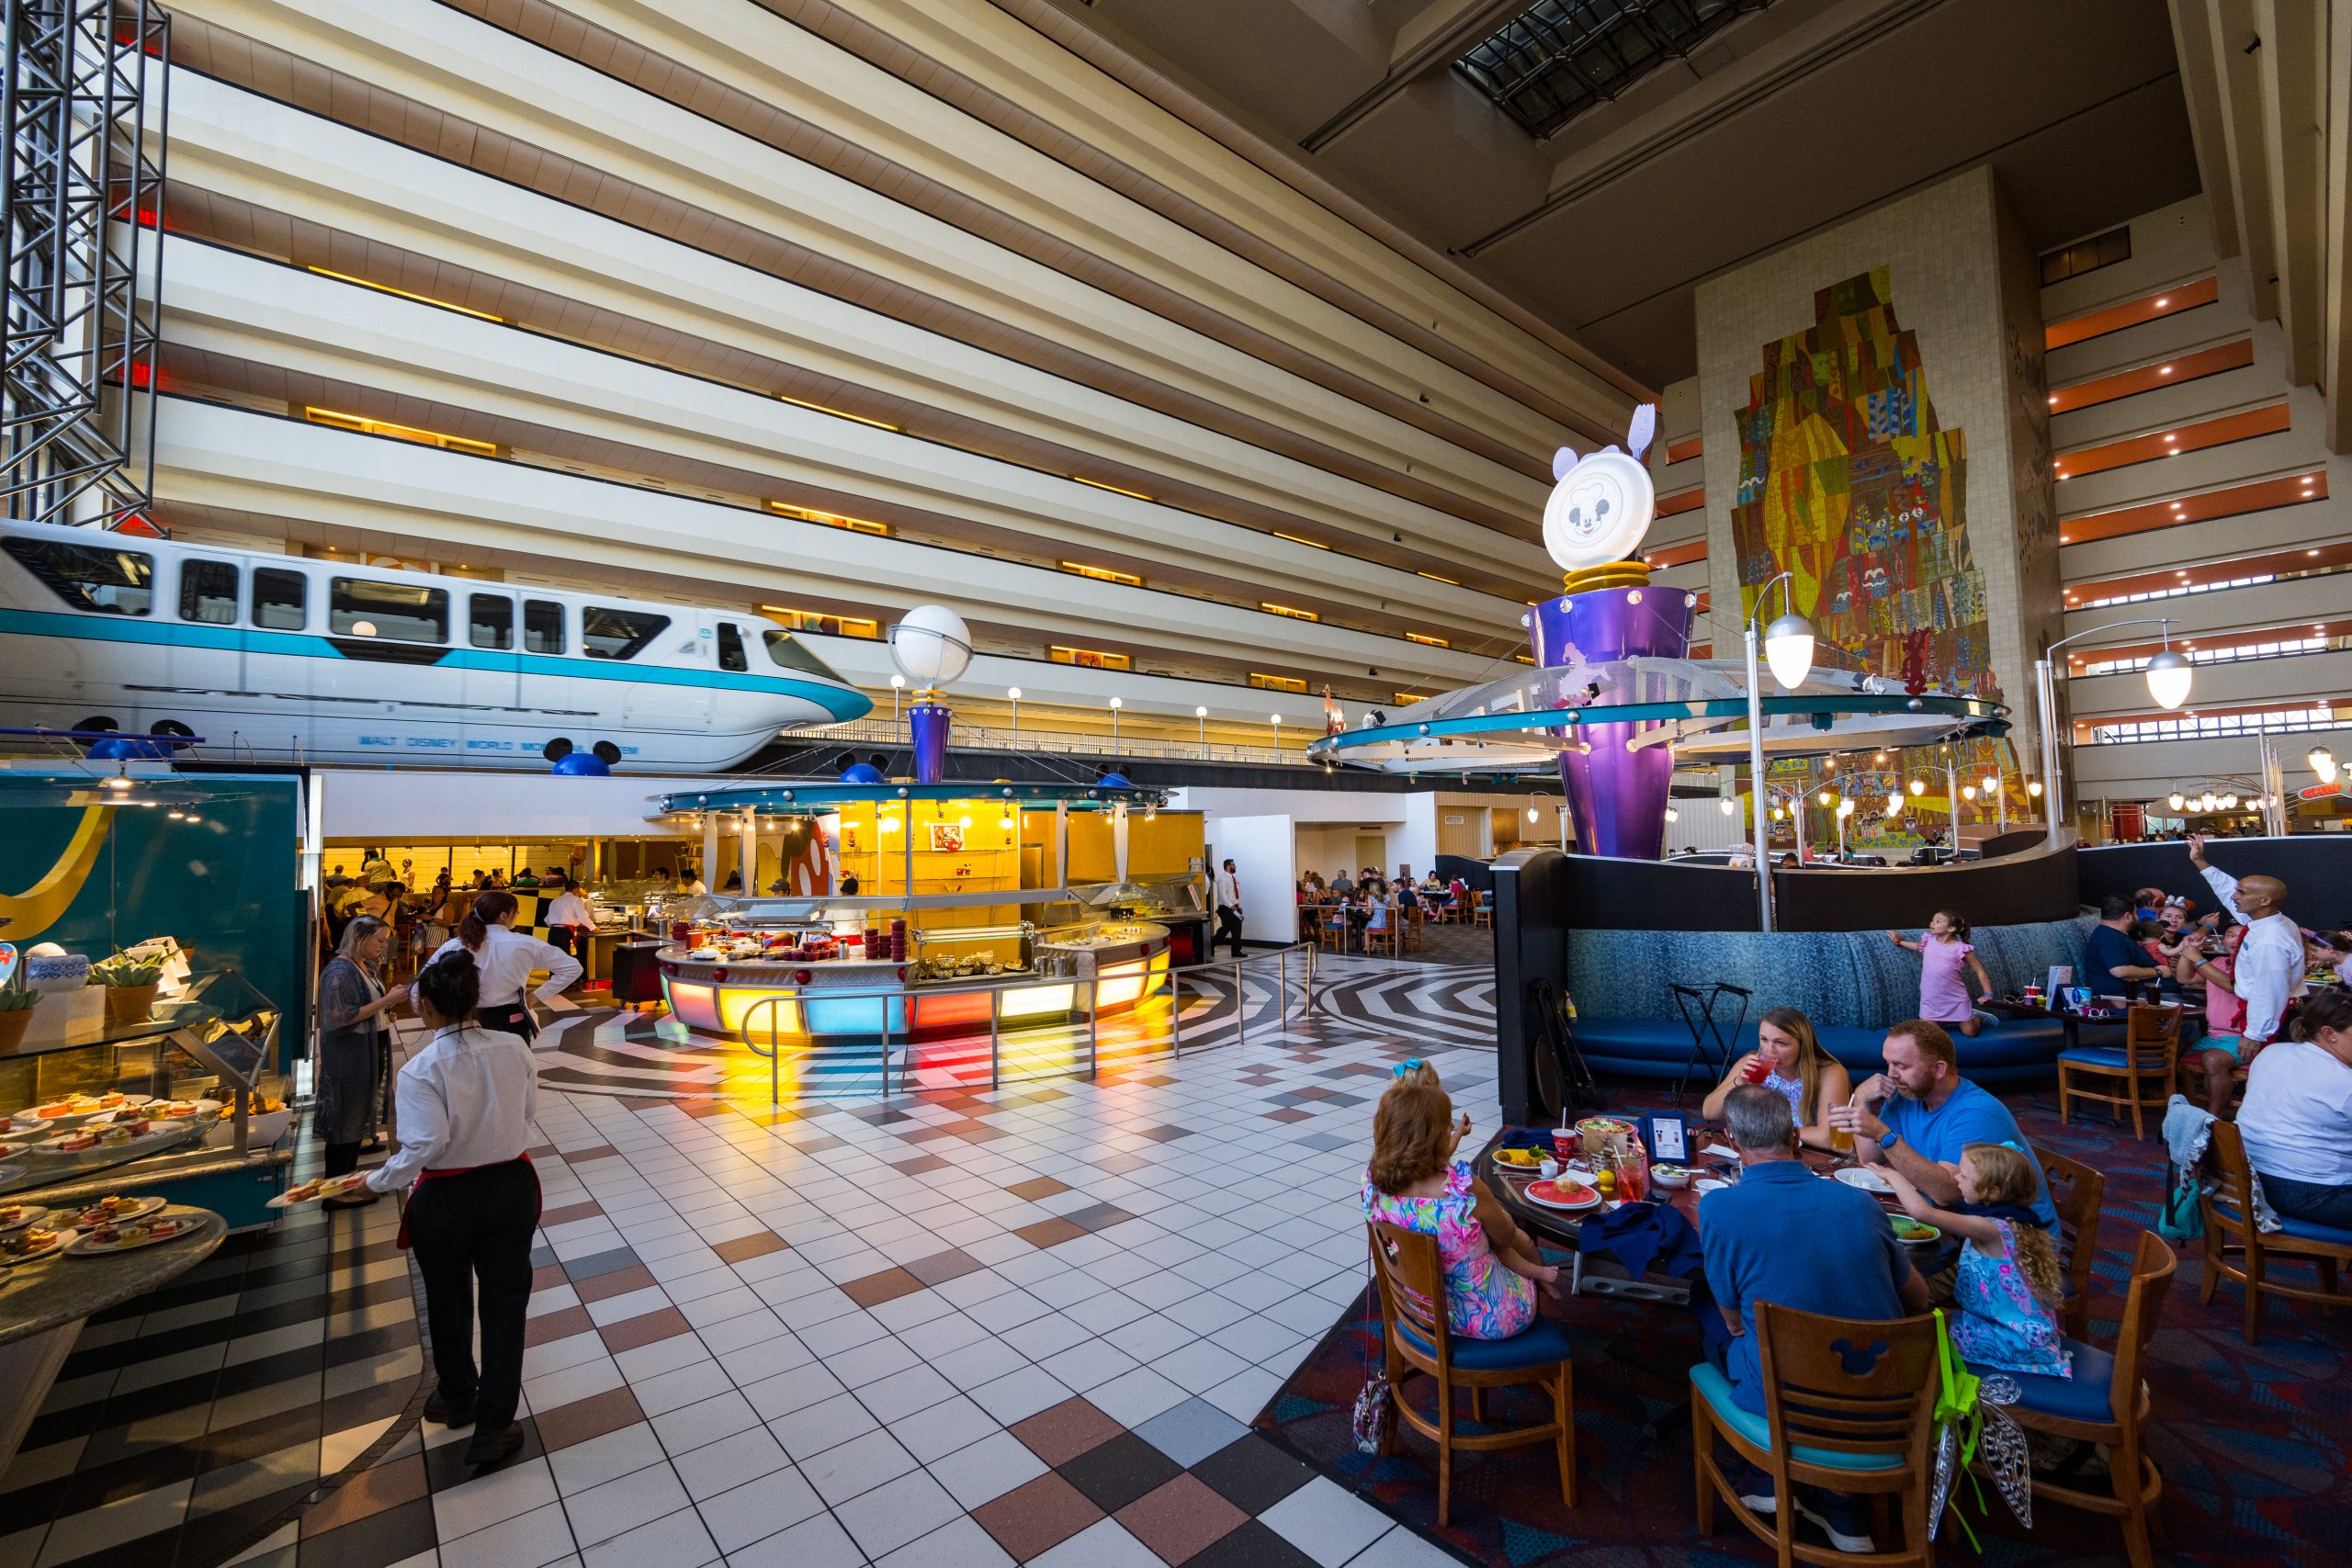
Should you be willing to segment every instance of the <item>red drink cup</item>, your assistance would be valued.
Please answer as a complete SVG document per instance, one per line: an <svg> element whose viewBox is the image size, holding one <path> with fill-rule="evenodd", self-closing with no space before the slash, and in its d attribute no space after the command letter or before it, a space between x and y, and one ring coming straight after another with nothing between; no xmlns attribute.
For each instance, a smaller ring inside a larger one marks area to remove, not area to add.
<svg viewBox="0 0 2352 1568"><path fill-rule="evenodd" d="M1564 1166L1575 1157L1580 1145L1580 1134L1573 1129L1564 1127L1554 1132L1553 1140L1555 1157Z"/></svg>
<svg viewBox="0 0 2352 1568"><path fill-rule="evenodd" d="M1750 1063L1746 1070L1745 1077L1747 1084L1760 1086L1771 1075L1773 1065L1770 1059L1759 1054Z"/></svg>

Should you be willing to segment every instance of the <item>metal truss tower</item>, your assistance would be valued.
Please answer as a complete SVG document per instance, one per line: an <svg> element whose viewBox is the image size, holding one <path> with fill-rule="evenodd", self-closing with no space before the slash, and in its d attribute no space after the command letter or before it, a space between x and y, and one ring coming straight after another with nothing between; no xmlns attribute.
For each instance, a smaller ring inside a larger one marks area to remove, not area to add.
<svg viewBox="0 0 2352 1568"><path fill-rule="evenodd" d="M5 175L6 226L0 247L0 496L11 520L145 527L152 483L169 17L147 0L0 0L6 73L0 83L0 175Z"/></svg>

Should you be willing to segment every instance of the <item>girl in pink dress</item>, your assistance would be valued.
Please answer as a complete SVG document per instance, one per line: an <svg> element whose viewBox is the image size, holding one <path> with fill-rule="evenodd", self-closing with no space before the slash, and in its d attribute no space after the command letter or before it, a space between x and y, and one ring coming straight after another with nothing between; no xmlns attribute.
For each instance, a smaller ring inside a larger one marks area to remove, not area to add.
<svg viewBox="0 0 2352 1568"><path fill-rule="evenodd" d="M1914 942L1893 930L1886 933L1897 946L1921 953L1923 961L1919 1017L1966 1036L1976 1036L1981 1026L1970 993L1962 980L1962 965L1973 968L1978 982L1977 997L1989 1000L1992 994L1991 979L1968 940L1970 929L1964 919L1949 911L1937 911L1921 940Z"/></svg>

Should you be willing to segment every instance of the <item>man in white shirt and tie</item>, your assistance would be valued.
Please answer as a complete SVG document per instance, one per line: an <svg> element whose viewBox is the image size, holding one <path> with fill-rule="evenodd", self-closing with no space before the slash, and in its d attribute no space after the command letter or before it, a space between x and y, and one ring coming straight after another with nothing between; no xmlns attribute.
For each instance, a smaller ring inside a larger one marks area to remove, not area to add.
<svg viewBox="0 0 2352 1568"><path fill-rule="evenodd" d="M1226 858L1215 878L1214 898L1219 929L1209 943L1212 953L1219 942L1229 939L1234 958L1242 958L1242 902L1234 859Z"/></svg>
<svg viewBox="0 0 2352 1568"><path fill-rule="evenodd" d="M2305 945L2301 929L2281 911L2288 889L2278 878L2258 874L2237 879L2208 863L2204 852L2205 835L2193 833L2187 840L2192 861L2227 909L2247 928L2234 962L2232 987L2245 1006L2240 1062L2249 1067L2256 1053L2279 1035L2282 1015L2290 1000L2304 995Z"/></svg>

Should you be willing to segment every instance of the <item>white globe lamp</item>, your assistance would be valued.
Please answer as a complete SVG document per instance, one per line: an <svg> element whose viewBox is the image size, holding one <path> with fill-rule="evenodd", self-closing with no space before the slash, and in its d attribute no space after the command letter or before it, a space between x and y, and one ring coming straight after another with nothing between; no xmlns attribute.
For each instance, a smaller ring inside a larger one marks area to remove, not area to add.
<svg viewBox="0 0 2352 1568"><path fill-rule="evenodd" d="M921 691L933 691L958 679L969 666L972 656L971 634L961 616L943 605L922 605L910 610L888 631L888 649L893 665Z"/></svg>
<svg viewBox="0 0 2352 1568"><path fill-rule="evenodd" d="M2189 694L2194 668L2183 655L2167 648L2152 659L2145 672L2148 687L2153 700L2163 709L2171 710L2179 708Z"/></svg>

